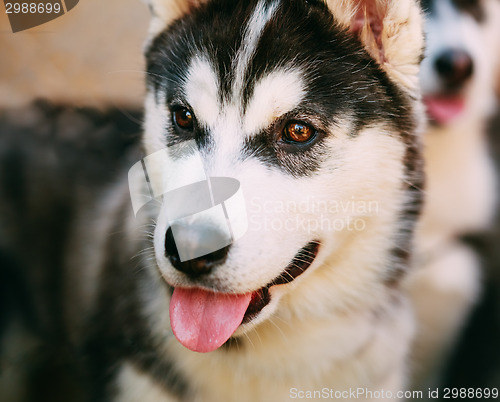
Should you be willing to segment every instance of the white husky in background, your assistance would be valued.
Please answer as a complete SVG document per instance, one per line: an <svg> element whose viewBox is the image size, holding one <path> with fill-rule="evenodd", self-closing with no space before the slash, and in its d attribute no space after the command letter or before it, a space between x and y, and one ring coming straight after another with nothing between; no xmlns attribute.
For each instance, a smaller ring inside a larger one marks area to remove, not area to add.
<svg viewBox="0 0 500 402"><path fill-rule="evenodd" d="M494 167L488 152L486 125L488 116L495 110L494 90L498 61L498 47L500 40L500 2L493 0L475 0L466 2L455 0L427 0L422 2L426 13L426 51L421 70L421 84L430 122L428 131L423 138L427 181L425 203L417 235L416 268L410 282L419 322L415 352L415 369L420 383L437 372L441 366L480 291L480 270L478 258L471 248L461 242L461 236L482 231L492 222L497 188Z"/></svg>

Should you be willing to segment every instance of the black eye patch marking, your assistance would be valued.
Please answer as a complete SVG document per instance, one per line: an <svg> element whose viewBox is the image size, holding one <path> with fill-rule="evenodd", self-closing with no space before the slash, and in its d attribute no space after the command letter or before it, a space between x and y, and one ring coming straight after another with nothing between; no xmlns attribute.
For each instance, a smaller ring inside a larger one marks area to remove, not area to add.
<svg viewBox="0 0 500 402"><path fill-rule="evenodd" d="M170 123L166 128L166 142L168 147L174 146L187 141L194 140L196 143L199 150L210 147L212 143L212 139L208 128L204 127L197 122L195 114L190 107L183 102L179 102L171 101L167 107L170 115Z"/></svg>
<svg viewBox="0 0 500 402"><path fill-rule="evenodd" d="M481 0L453 0L453 4L461 11L469 14L478 22L483 22L486 17L484 8Z"/></svg>
<svg viewBox="0 0 500 402"><path fill-rule="evenodd" d="M460 11L469 14L479 23L484 21L486 17L484 7L481 0L451 0L454 7ZM438 2L443 0L420 0L421 7L424 12L428 14L433 14L437 3Z"/></svg>
<svg viewBox="0 0 500 402"><path fill-rule="evenodd" d="M327 154L324 140L327 136L326 129L327 123L319 121L316 117L296 112L291 112L275 120L268 128L246 139L243 146L242 159L254 157L271 168L278 168L295 177L310 176L319 169Z"/></svg>
<svg viewBox="0 0 500 402"><path fill-rule="evenodd" d="M324 146L320 142L314 147L308 147L305 149L288 144L284 146L278 142L265 131L246 140L243 147L242 155L242 159L246 159L250 157L255 157L270 168L276 168L281 169L293 177L307 177L319 170L321 163L326 157L326 151ZM290 152L293 148L295 152Z"/></svg>

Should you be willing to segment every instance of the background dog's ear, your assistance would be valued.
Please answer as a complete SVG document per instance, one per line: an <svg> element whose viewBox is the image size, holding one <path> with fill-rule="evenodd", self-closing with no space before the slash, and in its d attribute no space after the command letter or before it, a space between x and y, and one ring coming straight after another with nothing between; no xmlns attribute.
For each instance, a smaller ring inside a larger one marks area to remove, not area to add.
<svg viewBox="0 0 500 402"><path fill-rule="evenodd" d="M152 15L152 19L150 24L149 37L151 39L168 26L174 20L183 16L184 15L189 13L201 4L208 0L141 0L149 6Z"/></svg>
<svg viewBox="0 0 500 402"><path fill-rule="evenodd" d="M421 10L416 0L326 0L328 6L340 25L345 29L358 36L366 49L370 54L387 72L394 79L413 92L418 88L418 72L424 46L423 21Z"/></svg>

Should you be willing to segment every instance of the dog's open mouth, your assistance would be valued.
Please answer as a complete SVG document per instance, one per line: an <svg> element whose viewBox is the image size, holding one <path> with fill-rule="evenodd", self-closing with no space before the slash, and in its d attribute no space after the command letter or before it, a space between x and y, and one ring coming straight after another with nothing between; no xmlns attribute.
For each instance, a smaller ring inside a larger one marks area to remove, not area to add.
<svg viewBox="0 0 500 402"><path fill-rule="evenodd" d="M465 107L465 100L463 95L456 94L454 95L437 95L424 97L424 101L428 115L433 122L442 125L446 124L455 119L462 113Z"/></svg>
<svg viewBox="0 0 500 402"><path fill-rule="evenodd" d="M241 324L250 322L271 300L269 289L273 286L290 283L310 266L318 254L320 242L314 241L309 243L298 252L290 263L280 275L268 284L258 290L244 294L229 294L212 292L199 288L174 288L170 304L170 319L173 332L179 342L189 349L198 352L209 352L218 348L227 341Z"/></svg>
<svg viewBox="0 0 500 402"><path fill-rule="evenodd" d="M252 320L270 301L269 289L271 286L289 283L304 272L313 262L319 250L319 242L315 241L309 243L299 251L291 262L282 273L282 274L270 283L259 290L253 292L250 303L244 315L242 323L246 323Z"/></svg>

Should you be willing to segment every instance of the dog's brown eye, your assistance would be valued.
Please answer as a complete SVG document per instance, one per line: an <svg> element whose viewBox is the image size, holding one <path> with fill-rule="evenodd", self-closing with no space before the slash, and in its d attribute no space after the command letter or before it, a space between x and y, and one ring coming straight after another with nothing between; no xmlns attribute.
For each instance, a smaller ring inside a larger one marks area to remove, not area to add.
<svg viewBox="0 0 500 402"><path fill-rule="evenodd" d="M186 108L180 108L176 110L175 109L173 116L174 121L176 125L180 128L187 130L192 130L194 125L193 120L193 115L191 111Z"/></svg>
<svg viewBox="0 0 500 402"><path fill-rule="evenodd" d="M304 143L310 140L315 134L315 130L310 126L304 123L300 122L289 122L285 127L283 135L285 140L292 142Z"/></svg>

